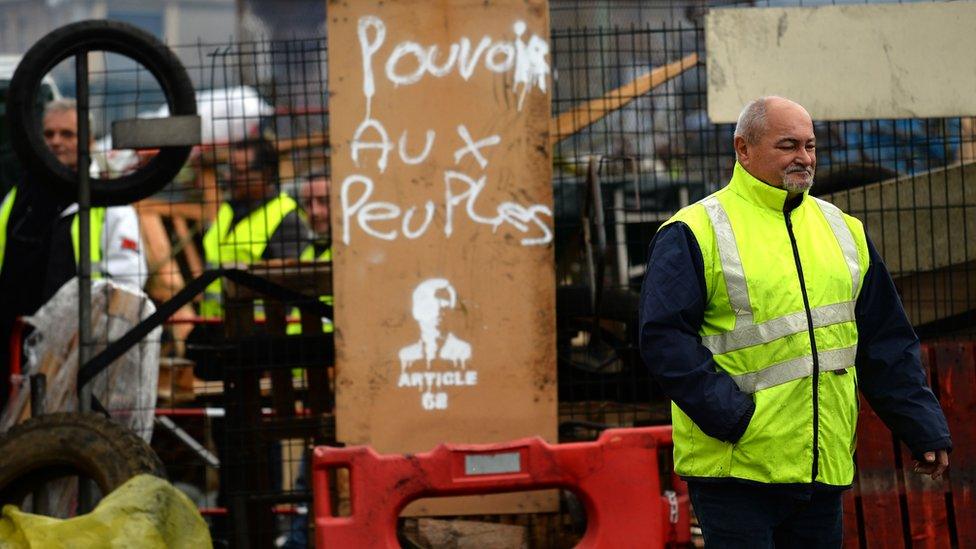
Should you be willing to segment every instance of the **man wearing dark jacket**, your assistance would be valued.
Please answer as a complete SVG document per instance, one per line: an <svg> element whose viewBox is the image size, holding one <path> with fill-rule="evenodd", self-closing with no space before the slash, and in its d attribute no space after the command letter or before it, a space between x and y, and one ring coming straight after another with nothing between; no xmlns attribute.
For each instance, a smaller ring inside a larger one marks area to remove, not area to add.
<svg viewBox="0 0 976 549"><path fill-rule="evenodd" d="M9 344L16 319L33 313L46 302L67 282L77 275L80 244L76 201L57 195L30 174L26 174L26 179L13 187L0 199L0 408L6 400L9 384ZM110 207L95 207L90 210L92 277L97 278L105 277L141 289L145 283L148 272L140 240L140 229L137 213L131 205ZM42 121L43 139L56 159L75 172L78 168L77 110L74 100L59 99L46 104Z"/></svg>
<svg viewBox="0 0 976 549"><path fill-rule="evenodd" d="M737 162L727 187L684 209L664 224L652 242L641 298L640 345L643 359L672 400L676 471L689 482L690 495L708 547L763 547L784 546L839 547L842 539L841 493L852 484L859 388L885 423L913 451L917 471L939 478L946 469L951 442L944 414L927 384L920 362L919 341L902 307L887 269L858 221L828 203L808 195L816 164L812 118L799 104L776 96L748 103L739 118L734 139Z"/></svg>

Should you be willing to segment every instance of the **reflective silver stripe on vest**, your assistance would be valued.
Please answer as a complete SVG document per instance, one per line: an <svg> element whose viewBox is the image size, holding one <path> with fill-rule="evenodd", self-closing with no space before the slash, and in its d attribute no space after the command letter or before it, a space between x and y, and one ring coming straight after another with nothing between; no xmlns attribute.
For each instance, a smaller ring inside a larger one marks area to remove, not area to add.
<svg viewBox="0 0 976 549"><path fill-rule="evenodd" d="M736 328L744 323L752 325L752 310L743 268L733 230L727 214L716 196L712 195L701 201L712 224L720 260L727 288L730 304L736 316Z"/></svg>
<svg viewBox="0 0 976 549"><path fill-rule="evenodd" d="M821 199L814 198L815 203L819 206L841 248L851 274L852 282L852 291L851 300L856 299L858 294L860 281L860 267L857 248L850 228L845 221L841 210L834 205Z"/></svg>
<svg viewBox="0 0 976 549"><path fill-rule="evenodd" d="M804 377L813 376L813 356L804 356L768 366L762 370L731 377L742 391L749 394L780 385ZM846 348L818 352L819 361L818 366L821 373L849 368L854 365L856 354L856 345Z"/></svg>
<svg viewBox="0 0 976 549"><path fill-rule="evenodd" d="M807 331L807 321L805 309L797 312L756 324L740 325L738 321L733 331L702 337L702 343L714 354L722 354L760 344L771 342L786 336ZM810 309L814 329L836 324L855 321L855 300Z"/></svg>
<svg viewBox="0 0 976 549"><path fill-rule="evenodd" d="M799 311L758 324L754 323L743 267L731 223L725 210L716 196L712 195L701 201L711 222L716 239L716 244L731 306L736 316L735 325L733 331L702 337L702 343L714 354L721 354L774 341L780 338L807 330L806 311ZM828 223L842 251L852 277L852 290L851 301L817 307L810 311L813 322L813 329L855 320L854 310L860 282L860 268L857 249L852 232L844 220L842 212L835 206L818 199L814 199Z"/></svg>

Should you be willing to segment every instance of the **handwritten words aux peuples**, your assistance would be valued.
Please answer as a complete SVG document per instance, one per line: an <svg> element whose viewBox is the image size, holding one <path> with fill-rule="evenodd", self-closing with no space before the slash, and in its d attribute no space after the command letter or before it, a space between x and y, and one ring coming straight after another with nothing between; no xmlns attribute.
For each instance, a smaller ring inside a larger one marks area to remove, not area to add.
<svg viewBox="0 0 976 549"><path fill-rule="evenodd" d="M340 186L341 240L348 246L352 241L354 232L370 238L392 241L402 238L412 240L437 232L449 239L460 223L473 223L491 228L493 234L501 234L500 227L522 234L518 241L525 247L552 243L551 209L543 204L524 203L513 200L490 201L484 196L491 196L488 170L493 150L503 143L499 134L473 137L464 121L458 121L450 135L440 137L433 128L423 132L422 146L410 142L405 129L394 141L382 121L372 115L372 103L377 91L377 77L386 78L395 90L420 83L427 77L440 78L456 77L467 83L479 69L500 75L512 84L510 90L518 96L517 110L521 111L526 94L532 90L546 94L550 72L548 41L534 34L525 39L526 23L516 20L512 26L513 37L501 39L484 36L476 42L465 36L446 46L435 44L425 45L410 41L387 45L387 25L377 16L364 16L359 19L357 30L363 77L362 90L365 101L365 116L355 131L349 146L349 154L356 168L365 171L374 167L380 176L386 174L392 159L410 167L436 161L449 166L439 177L444 192L436 199L426 200L423 204L405 205L377 199L377 182L382 183L376 174L355 173L346 177ZM476 174L461 172L459 165L469 156L481 171ZM437 154L444 147L450 155ZM440 228L432 229L436 218ZM397 175L404 180L403 173L398 170Z"/></svg>

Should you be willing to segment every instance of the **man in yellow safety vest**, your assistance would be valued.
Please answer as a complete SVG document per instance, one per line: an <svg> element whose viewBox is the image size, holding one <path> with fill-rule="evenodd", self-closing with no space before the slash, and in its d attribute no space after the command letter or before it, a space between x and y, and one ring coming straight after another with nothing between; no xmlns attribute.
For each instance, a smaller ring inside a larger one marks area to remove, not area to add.
<svg viewBox="0 0 976 549"><path fill-rule="evenodd" d="M307 177L307 182L302 186L299 194L303 209L314 234L314 241L303 251L302 259L306 261L327 262L332 262L330 202L331 179L326 173L314 173ZM319 296L323 303L333 305L333 296L329 295ZM333 332L333 324L329 322L324 322L323 327L325 332Z"/></svg>
<svg viewBox="0 0 976 549"><path fill-rule="evenodd" d="M77 202L56 195L38 182L27 181L12 188L0 201L0 346L0 407L6 399L9 371L7 346L16 317L32 314L67 282L77 275L79 256L79 227ZM133 206L95 207L90 209L92 278L109 277L114 281L140 288L145 284L148 272L141 243L138 217ZM60 99L47 103L42 120L42 129L45 142L56 159L74 171L78 168L77 108L74 100Z"/></svg>
<svg viewBox="0 0 976 549"><path fill-rule="evenodd" d="M816 168L816 144L812 119L803 107L782 97L763 97L748 104L740 115L733 138L737 161L728 186L681 211L664 224L651 243L640 308L640 346L643 359L673 403L675 469L685 480L708 547L839 547L842 539L842 491L853 483L859 388L893 433L911 449L918 471L939 478L947 467L951 442L944 414L928 386L920 362L919 341L901 305L888 271L858 220L808 194Z"/></svg>
<svg viewBox="0 0 976 549"><path fill-rule="evenodd" d="M260 261L276 259L299 259L302 253L312 242L312 233L294 198L278 189L278 155L275 145L263 136L233 144L228 159L229 169L226 184L230 198L220 205L215 219L203 236L203 249L208 268L248 266ZM220 378L219 366L207 357L206 344L216 336L215 332L198 325L188 338L188 357L196 361L195 373L206 380ZM219 278L207 287L200 308L200 316L209 319L223 318L222 282ZM261 312L256 310L256 316L260 317Z"/></svg>
<svg viewBox="0 0 976 549"><path fill-rule="evenodd" d="M259 138L235 144L229 154L229 175L228 188L231 198L220 205L216 218L203 237L204 254L209 268L245 266L264 260L277 259L298 259L312 241L311 231L294 198L279 190L277 182L277 152L270 140ZM219 279L207 287L201 309L201 316L208 318L219 318L223 316L221 286Z"/></svg>
<svg viewBox="0 0 976 549"><path fill-rule="evenodd" d="M328 262L332 260L331 236L330 197L331 181L329 176L323 173L314 173L308 176L307 181L301 188L300 193L301 204L314 234L314 242L303 252L302 259Z"/></svg>
<svg viewBox="0 0 976 549"><path fill-rule="evenodd" d="M306 180L299 189L300 202L314 235L314 242L306 248L302 255L303 261L332 262L330 201L331 177L325 172L316 172L307 176ZM299 513L294 516L282 548L307 547L308 506L301 505ZM303 453L298 474L295 479L295 490L307 490L309 473L308 469L309 459L307 453ZM323 322L323 332L330 333L334 330L332 322ZM319 297L325 304L333 305L333 299L330 294ZM300 375L302 370L297 370L296 374Z"/></svg>

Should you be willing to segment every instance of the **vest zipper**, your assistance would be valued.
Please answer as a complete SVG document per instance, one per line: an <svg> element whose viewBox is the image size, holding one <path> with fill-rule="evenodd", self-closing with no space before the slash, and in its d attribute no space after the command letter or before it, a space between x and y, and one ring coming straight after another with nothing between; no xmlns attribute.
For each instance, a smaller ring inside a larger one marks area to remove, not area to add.
<svg viewBox="0 0 976 549"><path fill-rule="evenodd" d="M819 450L818 444L819 434L819 363L811 312L796 240L793 230L791 218L791 211L784 211L785 221L792 247L794 259L798 275L808 326L808 330L811 347L813 362L812 394L813 402L813 456L811 474L811 483L815 482L818 472Z"/></svg>

